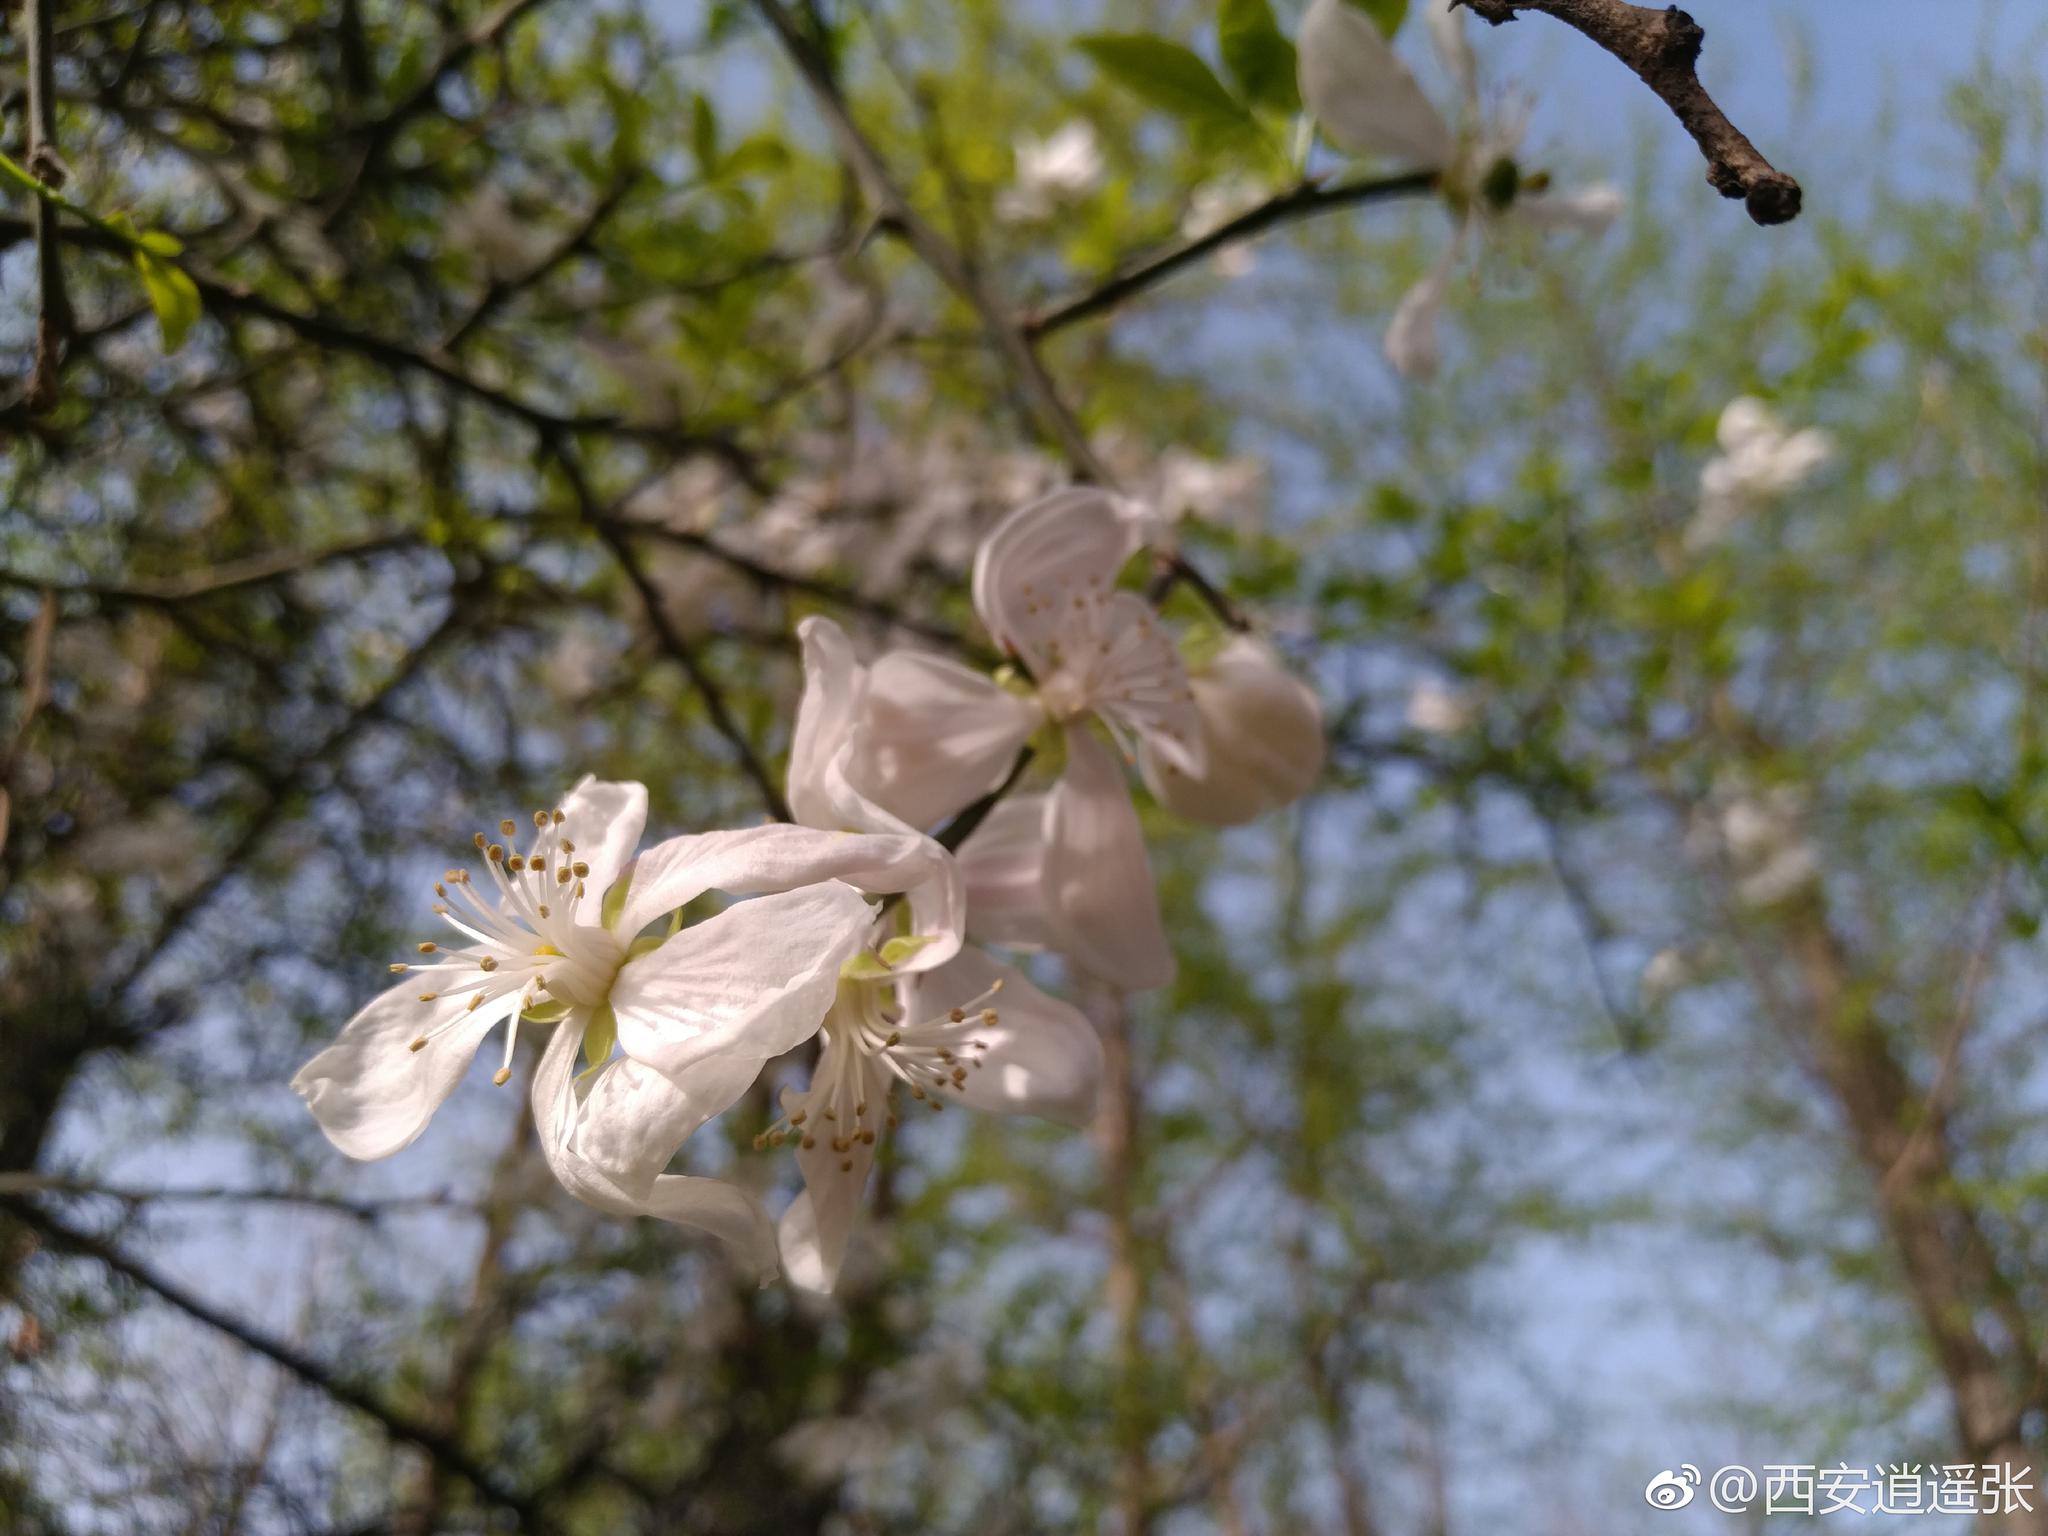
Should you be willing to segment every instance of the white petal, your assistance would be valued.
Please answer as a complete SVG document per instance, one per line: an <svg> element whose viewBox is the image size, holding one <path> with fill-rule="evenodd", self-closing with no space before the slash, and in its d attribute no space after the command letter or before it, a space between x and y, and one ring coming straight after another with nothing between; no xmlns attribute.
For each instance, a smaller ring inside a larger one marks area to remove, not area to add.
<svg viewBox="0 0 2048 1536"><path fill-rule="evenodd" d="M1215 825L1237 825L1303 797L1320 778L1326 750L1321 708L1314 692L1288 671L1267 645L1249 635L1239 635L1191 679L1209 752L1203 771L1193 775L1144 745L1139 756L1142 774L1157 799L1180 816Z"/></svg>
<svg viewBox="0 0 2048 1536"><path fill-rule="evenodd" d="M779 892L834 879L881 894L909 890L941 873L946 851L922 833L860 834L775 824L732 831L677 837L646 850L633 867L631 889L615 927L621 935L637 935L644 927L712 889L744 896Z"/></svg>
<svg viewBox="0 0 2048 1536"><path fill-rule="evenodd" d="M849 885L829 881L743 902L703 922L687 926L650 953L631 960L621 970L611 989L620 1045L631 1056L680 1080L698 1063L725 1055L762 1060L793 1048L817 1032L835 996L841 965L861 947L873 913L867 901Z"/></svg>
<svg viewBox="0 0 2048 1536"><path fill-rule="evenodd" d="M1000 980L1002 990L986 1005L998 1015L996 1024L977 1024L973 1036L989 1048L972 1056L980 1065L969 1072L960 1092L965 1103L983 1111L1035 1115L1080 1127L1092 1121L1104 1065L1100 1039L1093 1025L1077 1009L1039 990L1020 972L970 948L945 967L919 978L912 993L915 1017L928 1017L967 1006Z"/></svg>
<svg viewBox="0 0 2048 1536"><path fill-rule="evenodd" d="M1047 669L1044 645L1057 618L1055 596L1064 591L1090 589L1106 591L1139 545L1143 521L1129 513L1120 499L1095 487L1078 487L1059 491L1013 511L989 533L977 550L972 579L973 604L996 645L1021 657L1035 678L1042 678Z"/></svg>
<svg viewBox="0 0 2048 1536"><path fill-rule="evenodd" d="M1433 169L1449 165L1455 148L1451 130L1372 20L1344 0L1314 0L1304 19L1298 38L1299 87L1306 109L1331 141L1349 153L1387 155Z"/></svg>
<svg viewBox="0 0 2048 1536"><path fill-rule="evenodd" d="M1728 402L1717 422L1716 434L1719 446L1729 453L1735 453L1760 440L1776 438L1782 434L1782 427L1768 405L1755 397L1739 396Z"/></svg>
<svg viewBox="0 0 2048 1536"><path fill-rule="evenodd" d="M1049 795L1012 795L999 802L960 849L957 861L965 884L969 935L975 942L1034 948L1057 947L1057 936L1049 916L1044 880Z"/></svg>
<svg viewBox="0 0 2048 1536"><path fill-rule="evenodd" d="M1455 248L1448 252L1405 295L1392 318L1385 339L1386 355L1401 377L1427 379L1437 371L1441 358L1437 323L1447 295Z"/></svg>
<svg viewBox="0 0 2048 1536"><path fill-rule="evenodd" d="M1048 902L1064 953L1083 969L1128 991L1163 986L1173 978L1174 962L1164 929L1139 820L1113 753L1085 730L1067 730L1067 766L1050 799L1045 877Z"/></svg>
<svg viewBox="0 0 2048 1536"><path fill-rule="evenodd" d="M414 1141L463 1076L487 1031L509 1014L515 999L510 995L468 1013L466 995L421 1003L422 980L409 980L383 993L350 1019L333 1044L310 1060L292 1079L292 1088L301 1095L329 1140L348 1156L369 1161L394 1154ZM448 1026L417 1053L410 1048L413 1041Z"/></svg>
<svg viewBox="0 0 2048 1536"><path fill-rule="evenodd" d="M863 1209L865 1189L875 1156L875 1147L855 1138L843 1151L832 1148L829 1138L814 1126L813 1145L807 1149L799 1143L797 1160L807 1186L787 1210L779 1224L778 1243L784 1270L794 1286L815 1292L830 1293L836 1285L850 1237ZM878 1078L868 1092L877 1104L886 1090ZM817 1076L827 1075L830 1064L821 1058Z"/></svg>
<svg viewBox="0 0 2048 1536"><path fill-rule="evenodd" d="M1461 99L1469 104L1476 104L1477 86L1476 58L1460 12L1456 7L1455 0L1425 0L1424 19L1436 55L1457 88Z"/></svg>
<svg viewBox="0 0 2048 1536"><path fill-rule="evenodd" d="M1043 716L1035 702L1008 692L985 676L948 659L901 650L884 655L871 667L860 737L848 757L847 778L856 789L912 827L933 827L999 786Z"/></svg>
<svg viewBox="0 0 2048 1536"><path fill-rule="evenodd" d="M575 858L590 866L585 883L593 898L600 898L629 863L645 829L649 795L643 784L627 781L601 781L586 774L559 806L566 816L561 831L575 846Z"/></svg>
<svg viewBox="0 0 2048 1536"><path fill-rule="evenodd" d="M866 678L843 631L831 619L812 615L799 624L798 634L802 649L804 686L795 722L788 776L788 797L797 820L808 826L838 830L896 830L847 824L838 762L848 745L865 694Z"/></svg>
<svg viewBox="0 0 2048 1536"><path fill-rule="evenodd" d="M773 1228L756 1200L738 1188L720 1180L660 1173L683 1138L715 1110L706 1107L728 1093L727 1104L744 1092L761 1065L731 1066L721 1082L700 1079L703 1094L692 1095L632 1062L616 1059L579 1083L573 1073L583 1031L574 1019L559 1025L544 1054L533 1083L533 1107L544 1156L563 1186L587 1204L616 1215L653 1217L707 1232L725 1242L742 1264L766 1279L776 1263Z"/></svg>
<svg viewBox="0 0 2048 1536"><path fill-rule="evenodd" d="M1561 193L1541 193L1519 199L1511 206L1515 213L1538 225L1591 236L1604 232L1625 210L1625 198L1619 189L1608 183L1603 182Z"/></svg>
<svg viewBox="0 0 2048 1536"><path fill-rule="evenodd" d="M626 1191L644 1191L660 1175L688 1137L739 1100L754 1083L766 1062L760 1059L722 1056L705 1062L674 1079L627 1055L618 1055L601 1065L577 1085L581 1109L569 1145L586 1164Z"/></svg>

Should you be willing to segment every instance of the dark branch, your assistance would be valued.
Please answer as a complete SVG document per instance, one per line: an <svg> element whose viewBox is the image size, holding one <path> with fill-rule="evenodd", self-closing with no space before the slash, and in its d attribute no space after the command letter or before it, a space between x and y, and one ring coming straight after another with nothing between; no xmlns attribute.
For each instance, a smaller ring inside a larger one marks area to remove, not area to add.
<svg viewBox="0 0 2048 1536"><path fill-rule="evenodd" d="M32 214L37 248L39 309L32 372L25 399L31 411L47 411L57 404L59 372L72 329L72 317L61 264L58 209L46 199L37 199ZM53 15L55 0L27 0L22 13L26 42L28 85L27 165L33 174L52 186L61 185L65 172L55 144L55 97Z"/></svg>
<svg viewBox="0 0 2048 1536"><path fill-rule="evenodd" d="M1524 9L1544 12L1580 31L1631 68L1663 100L1698 145L1708 164L1708 181L1725 197L1743 199L1753 220L1766 226L1788 222L1799 213L1803 196L1798 181L1776 169L1726 116L1699 81L1696 69L1705 31L1679 7L1657 9L1620 0L1463 0L1475 13L1496 26L1512 20Z"/></svg>
<svg viewBox="0 0 2048 1536"><path fill-rule="evenodd" d="M1343 208L1433 192L1439 184L1438 172L1422 171L1329 187L1308 181L1270 198L1194 240L1182 243L1151 257L1127 265L1097 287L1045 307L1022 319L1021 330L1035 339L1112 310L1216 252L1278 226Z"/></svg>
<svg viewBox="0 0 2048 1536"><path fill-rule="evenodd" d="M254 1329L97 1236L77 1228L20 1196L0 1196L0 1208L58 1248L96 1261L196 1321L269 1360L334 1401L374 1420L388 1433L423 1450L439 1466L469 1483L482 1497L516 1515L523 1529L538 1531L550 1528L529 1496L507 1484L495 1472L472 1457L455 1439L388 1405L366 1389L342 1377L295 1346Z"/></svg>

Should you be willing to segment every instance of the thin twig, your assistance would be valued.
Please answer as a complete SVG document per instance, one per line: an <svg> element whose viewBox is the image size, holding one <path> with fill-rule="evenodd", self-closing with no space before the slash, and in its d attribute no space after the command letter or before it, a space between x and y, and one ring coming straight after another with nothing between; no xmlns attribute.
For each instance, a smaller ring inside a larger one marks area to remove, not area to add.
<svg viewBox="0 0 2048 1536"><path fill-rule="evenodd" d="M1114 275L1086 291L1041 307L1019 321L1024 335L1037 339L1113 309L1213 254L1283 224L1350 207L1433 193L1440 184L1439 172L1421 171L1330 186L1311 180L1271 197L1201 236L1146 258L1121 266Z"/></svg>
<svg viewBox="0 0 2048 1536"><path fill-rule="evenodd" d="M466 1481L488 1501L515 1514L526 1530L553 1530L529 1496L505 1482L494 1470L472 1457L455 1439L381 1400L369 1390L341 1376L294 1345L272 1337L235 1318L141 1260L132 1257L96 1235L73 1226L23 1196L0 1196L0 1208L58 1248L96 1261L196 1321L269 1360L334 1401L377 1422L388 1433L427 1452L437 1464Z"/></svg>
<svg viewBox="0 0 2048 1536"><path fill-rule="evenodd" d="M840 147L843 157L888 227L897 232L938 279L971 309L1016 381L1039 424L1060 448L1076 473L1092 481L1107 483L1107 473L1021 328L972 273L954 247L912 205L877 150L855 120L823 56L779 0L754 0L754 7L778 37Z"/></svg>
<svg viewBox="0 0 2048 1536"><path fill-rule="evenodd" d="M1696 142L1706 160L1708 181L1725 197L1743 199L1752 218L1761 225L1790 222L1800 211L1803 193L1797 180L1775 168L1729 119L1700 82L1696 67L1706 33L1687 13L1676 6L1661 9L1615 0L1462 0L1478 15L1496 26L1514 20L1520 11L1535 10L1552 16L1586 35L1629 67L1659 96Z"/></svg>
<svg viewBox="0 0 2048 1536"><path fill-rule="evenodd" d="M59 391L59 372L72 329L72 317L64 280L58 230L59 211L47 201L38 198L33 210L38 266L39 309L32 372L25 399L30 410L41 412L55 407ZM50 185L61 185L65 175L56 144L53 16L55 0L24 0L22 14L26 43L28 86L27 164L35 176Z"/></svg>
<svg viewBox="0 0 2048 1536"><path fill-rule="evenodd" d="M45 587L38 611L29 628L18 681L20 702L10 742L0 758L0 856L5 854L11 820L11 795L9 784L37 713L49 696L48 671L50 650L57 614L56 594Z"/></svg>
<svg viewBox="0 0 2048 1536"><path fill-rule="evenodd" d="M794 822L794 815L781 789L735 717L723 691L688 640L671 621L656 589L620 523L606 516L573 453L564 444L555 443L554 454L586 520L613 555L640 598L649 623L663 650L682 668L703 703L712 726L731 746L742 770L754 786L770 816L779 822Z"/></svg>

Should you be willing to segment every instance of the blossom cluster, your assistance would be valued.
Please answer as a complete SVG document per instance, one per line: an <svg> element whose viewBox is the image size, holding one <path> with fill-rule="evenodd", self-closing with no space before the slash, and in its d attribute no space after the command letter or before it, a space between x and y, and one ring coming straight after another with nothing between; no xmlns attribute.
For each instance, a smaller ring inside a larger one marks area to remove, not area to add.
<svg viewBox="0 0 2048 1536"><path fill-rule="evenodd" d="M1119 578L1162 525L1149 508L1094 488L1060 490L1010 513L976 551L973 605L1006 662L995 676L926 651L892 650L864 664L834 622L814 616L800 625L804 672L786 784L795 822L675 837L641 848L649 801L643 785L585 778L557 805L474 835L475 868L451 867L435 885L434 912L454 931L391 967L401 979L361 1010L293 1080L324 1132L347 1155L380 1159L414 1142L495 1029L505 1029L496 1082L509 1082L521 1032L551 1030L532 1078L532 1106L544 1157L567 1190L607 1213L654 1216L714 1234L754 1269L824 1292L835 1285L879 1143L906 1104L1032 1114L1080 1126L1092 1119L1103 1051L1089 1019L991 950L1046 950L1106 987L1144 990L1171 980L1173 963L1127 767L1164 808L1200 823L1239 824L1304 795L1322 772L1324 731L1316 697L1255 637L1175 637L1150 601ZM687 1138L741 1100L773 1062L813 1046L809 1086L783 1090L780 1117L755 1143L793 1147L805 1187L776 1223L738 1183L665 1171ZM1017 788L1024 768L1056 765L1043 787ZM698 919L698 901L714 891L735 900Z"/></svg>

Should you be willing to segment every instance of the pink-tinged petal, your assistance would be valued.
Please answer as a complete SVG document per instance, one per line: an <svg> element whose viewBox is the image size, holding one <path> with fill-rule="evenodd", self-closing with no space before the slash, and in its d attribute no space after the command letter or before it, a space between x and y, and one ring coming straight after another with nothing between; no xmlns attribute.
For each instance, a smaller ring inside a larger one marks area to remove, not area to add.
<svg viewBox="0 0 2048 1536"><path fill-rule="evenodd" d="M816 1032L834 1000L841 966L861 948L873 914L870 905L852 886L830 881L744 902L673 935L653 951L623 965L610 991L621 1046L629 1055L681 1081L698 1064L724 1055L763 1060L794 1048Z"/></svg>
<svg viewBox="0 0 2048 1536"><path fill-rule="evenodd" d="M592 899L600 899L630 862L644 832L649 796L643 784L627 781L601 781L587 774L561 803L565 818L561 831L575 846L574 858L589 865L585 883Z"/></svg>
<svg viewBox="0 0 2048 1536"><path fill-rule="evenodd" d="M870 670L863 716L846 764L846 779L860 793L911 827L931 828L1000 786L1043 715L1035 701L1008 692L989 678L948 659L917 652L899 651L880 656Z"/></svg>
<svg viewBox="0 0 2048 1536"><path fill-rule="evenodd" d="M1129 991L1167 985L1174 975L1174 960L1165 932L1139 820L1113 752L1083 729L1066 731L1067 765L1051 796L1045 876L1048 902L1064 954L1083 970Z"/></svg>
<svg viewBox="0 0 2048 1536"><path fill-rule="evenodd" d="M1200 772L1207 746L1201 718L1182 658L1151 606L1136 593L1121 591L1111 594L1060 648L1070 656L1062 670L1077 678L1088 702L1123 738L1130 738L1190 773ZM1086 648L1081 655L1070 654L1075 643Z"/></svg>
<svg viewBox="0 0 2048 1536"><path fill-rule="evenodd" d="M647 1216L707 1232L723 1241L742 1265L765 1280L775 1269L774 1233L766 1214L749 1194L721 1180L661 1173L683 1138L744 1091L761 1063L699 1077L691 1093L630 1061L616 1059L579 1081L574 1072L583 1030L573 1019L559 1026L544 1053L533 1083L533 1104L541 1148L552 1171L569 1192L597 1209L627 1217Z"/></svg>
<svg viewBox="0 0 2048 1536"><path fill-rule="evenodd" d="M633 866L631 887L614 930L623 935L636 935L648 925L712 889L739 895L771 894L834 879L882 895L909 890L941 873L946 852L922 833L860 834L775 824L730 831L674 838L648 849Z"/></svg>
<svg viewBox="0 0 2048 1536"><path fill-rule="evenodd" d="M806 1186L779 1223L778 1243L784 1271L794 1286L820 1294L835 1289L849 1241L862 1213L865 1189L875 1156L875 1146L857 1138L847 1138L843 1146L835 1148L820 1121L809 1124L811 1146L798 1145L797 1160ZM865 1062L859 1068L869 1081L866 1093L879 1105L887 1087ZM816 1072L819 1079L830 1076L836 1064L822 1056ZM785 1094L785 1109L793 1103L793 1096Z"/></svg>
<svg viewBox="0 0 2048 1536"><path fill-rule="evenodd" d="M1044 879L1049 795L1012 795L999 802L960 849L957 860L965 886L969 936L974 942L1016 947L1040 948L1057 947L1057 936L1049 917Z"/></svg>
<svg viewBox="0 0 2048 1536"><path fill-rule="evenodd" d="M1236 825L1298 800L1314 786L1322 772L1326 749L1321 707L1313 691L1287 671L1268 646L1249 636L1238 636L1191 679L1209 750L1204 771L1194 775L1143 745L1140 754L1141 771L1157 800L1180 816L1215 825Z"/></svg>
<svg viewBox="0 0 2048 1536"><path fill-rule="evenodd" d="M1427 168L1441 168L1451 163L1456 145L1449 125L1423 92L1373 20L1345 0L1314 0L1303 20L1297 43L1299 87L1306 108L1330 142L1353 155L1384 155Z"/></svg>
<svg viewBox="0 0 2048 1536"><path fill-rule="evenodd" d="M989 533L977 550L972 579L973 603L996 645L1019 656L1036 679L1047 673L1045 646L1058 619L1062 601L1081 591L1107 592L1141 540L1141 521L1125 514L1119 499L1097 487L1077 487L1056 492L1011 513Z"/></svg>
<svg viewBox="0 0 2048 1536"><path fill-rule="evenodd" d="M1019 971L970 948L945 967L918 979L913 988L913 1013L919 1017L936 1016L957 1008L971 1008L998 981L1001 989L985 1006L996 1014L996 1023L976 1023L972 1037L988 1047L969 1058L979 1063L966 1077L959 1096L971 1107L990 1112L1035 1115L1083 1128L1093 1119L1103 1068L1102 1046L1095 1027L1077 1009L1041 991Z"/></svg>
<svg viewBox="0 0 2048 1536"><path fill-rule="evenodd" d="M409 980L383 993L349 1020L334 1043L306 1063L291 1081L330 1141L349 1157L370 1161L392 1155L418 1139L434 1112L456 1088L488 1031L509 1014L515 999L509 995L469 1013L466 995L421 1002L422 980ZM413 1041L429 1037L422 1050L411 1050Z"/></svg>

